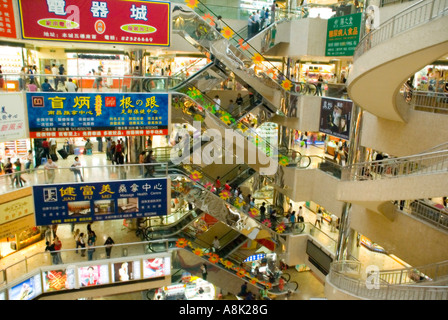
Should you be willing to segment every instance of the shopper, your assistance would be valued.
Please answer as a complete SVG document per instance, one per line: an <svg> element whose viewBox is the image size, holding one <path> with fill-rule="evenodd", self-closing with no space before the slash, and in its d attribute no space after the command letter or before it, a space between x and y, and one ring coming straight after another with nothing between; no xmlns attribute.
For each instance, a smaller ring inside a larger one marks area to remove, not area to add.
<svg viewBox="0 0 448 320"><path fill-rule="evenodd" d="M31 165L33 160L33 154L32 150L28 150L28 153L26 157L26 161L25 168L28 173L30 172Z"/></svg>
<svg viewBox="0 0 448 320"><path fill-rule="evenodd" d="M84 233L80 233L78 237L79 243L79 247L81 247L81 257L85 257L86 246L85 239L85 235ZM78 248L78 243L77 246Z"/></svg>
<svg viewBox="0 0 448 320"><path fill-rule="evenodd" d="M322 213L321 208L319 208L316 214L316 220L314 225L317 226L315 225L319 224L319 228L323 227L321 226L322 218Z"/></svg>
<svg viewBox="0 0 448 320"><path fill-rule="evenodd" d="M139 162L140 166L139 167L140 173L140 177L143 177L144 175L144 173L145 169L143 164L145 163L146 153L146 151L142 151L141 153L140 151L139 158Z"/></svg>
<svg viewBox="0 0 448 320"><path fill-rule="evenodd" d="M45 171L46 175L46 183L49 184L53 184L55 177L55 169L59 168L58 167L53 161L51 158L49 158L44 166Z"/></svg>
<svg viewBox="0 0 448 320"><path fill-rule="evenodd" d="M95 251L95 247L94 249L95 244L94 239L92 235L92 233L91 232L88 238L87 245L87 251L88 259L89 261L93 260L93 254Z"/></svg>
<svg viewBox="0 0 448 320"><path fill-rule="evenodd" d="M262 206L259 208L260 214L260 220L261 222L265 220L266 218L266 211L265 202L262 202Z"/></svg>
<svg viewBox="0 0 448 320"><path fill-rule="evenodd" d="M141 90L141 73L139 67L140 66L135 66L134 71L132 75L133 76L131 88L131 92L140 92Z"/></svg>
<svg viewBox="0 0 448 320"><path fill-rule="evenodd" d="M49 251L52 258L52 264L54 265L58 264L58 260L56 251L55 250L55 246L54 242L50 244L50 241L46 241L46 246L45 251Z"/></svg>
<svg viewBox="0 0 448 320"><path fill-rule="evenodd" d="M254 20L253 13L251 13L248 19L248 25L247 27L248 31L248 35L246 40L251 39L254 34L253 30L254 28L255 21Z"/></svg>
<svg viewBox="0 0 448 320"><path fill-rule="evenodd" d="M82 183L84 181L82 175L81 176L81 171L79 168L81 167L81 163L78 156L76 156L72 165L71 166L71 170L74 172L75 182L78 182L78 175Z"/></svg>
<svg viewBox="0 0 448 320"><path fill-rule="evenodd" d="M63 264L63 263L60 251L62 247L62 243L57 235L56 237L55 235L54 242L54 248L56 252L57 262L57 264Z"/></svg>
<svg viewBox="0 0 448 320"><path fill-rule="evenodd" d="M322 96L322 91L323 79L322 75L319 75L318 78L316 86L317 90L316 94L319 96Z"/></svg>
<svg viewBox="0 0 448 320"><path fill-rule="evenodd" d="M218 95L216 95L214 99L213 99L215 111L218 112L220 110L221 102L221 101Z"/></svg>
<svg viewBox="0 0 448 320"><path fill-rule="evenodd" d="M23 183L21 182L26 182L21 176L22 169L22 165L19 158L18 157L14 164L15 170L15 172L13 180L13 185L14 183L16 187L23 187Z"/></svg>
<svg viewBox="0 0 448 320"><path fill-rule="evenodd" d="M336 229L338 217L334 214L331 214L331 228L330 232L336 232Z"/></svg>
<svg viewBox="0 0 448 320"><path fill-rule="evenodd" d="M50 138L49 140L50 150L49 152L51 157L51 155L56 155L57 143L57 142L55 138Z"/></svg>
<svg viewBox="0 0 448 320"><path fill-rule="evenodd" d="M57 87L59 79L58 78L59 69L57 68L55 64L53 64L51 70L52 76L53 74L53 83L54 87ZM44 85L43 83L42 85L42 89L43 89ZM48 82L47 78L46 81L44 82ZM46 91L45 90L41 90L44 91Z"/></svg>
<svg viewBox="0 0 448 320"><path fill-rule="evenodd" d="M203 280L207 280L207 276L208 274L207 270L207 266L204 262L201 266L201 271Z"/></svg>
<svg viewBox="0 0 448 320"><path fill-rule="evenodd" d="M119 164L123 164L124 162L123 150L123 146L121 140L118 140L118 141L115 147L115 163L119 165Z"/></svg>
<svg viewBox="0 0 448 320"><path fill-rule="evenodd" d="M55 91L48 81L48 79L45 79L43 84L42 84L41 88L43 92L51 92Z"/></svg>
<svg viewBox="0 0 448 320"><path fill-rule="evenodd" d="M240 292L239 291L238 296L243 297L245 297L247 294L247 283L245 282L241 285Z"/></svg>
<svg viewBox="0 0 448 320"><path fill-rule="evenodd" d="M92 148L93 150L93 145L91 141L89 140L91 139L87 139L84 147L85 149L85 150L84 154L91 155L93 154Z"/></svg>
<svg viewBox="0 0 448 320"><path fill-rule="evenodd" d="M152 164L156 162L155 158L153 156L153 150L149 151L147 156L145 158L144 163L148 165L145 165L145 174L144 176L145 178L154 177L155 170L155 166L153 165Z"/></svg>
<svg viewBox="0 0 448 320"><path fill-rule="evenodd" d="M100 67L99 66L98 71L94 71L96 70L92 69L92 74L95 75L95 79L93 84L93 88L97 88L96 89L98 92L102 86L102 78L101 74L103 70L102 71L102 67Z"/></svg>
<svg viewBox="0 0 448 320"><path fill-rule="evenodd" d="M303 211L302 205L301 207L300 205L297 215L297 219L296 217L297 222L302 223L304 222Z"/></svg>
<svg viewBox="0 0 448 320"><path fill-rule="evenodd" d="M113 165L117 163L116 160L116 145L115 141L112 140L111 142L110 151L110 156L111 164Z"/></svg>
<svg viewBox="0 0 448 320"><path fill-rule="evenodd" d="M112 247L115 243L111 237L108 237L104 244L107 258L110 258L111 254Z"/></svg>
<svg viewBox="0 0 448 320"><path fill-rule="evenodd" d="M304 143L306 149L308 145L307 141L308 143L309 136L308 138L308 134L306 131L303 136L302 140Z"/></svg>
<svg viewBox="0 0 448 320"><path fill-rule="evenodd" d="M67 92L77 92L78 90L78 88L75 83L74 83L72 78L69 78L65 85L67 90Z"/></svg>
<svg viewBox="0 0 448 320"><path fill-rule="evenodd" d="M215 236L212 244L213 246L213 252L218 252L218 251L220 248L221 247L220 242L217 236Z"/></svg>

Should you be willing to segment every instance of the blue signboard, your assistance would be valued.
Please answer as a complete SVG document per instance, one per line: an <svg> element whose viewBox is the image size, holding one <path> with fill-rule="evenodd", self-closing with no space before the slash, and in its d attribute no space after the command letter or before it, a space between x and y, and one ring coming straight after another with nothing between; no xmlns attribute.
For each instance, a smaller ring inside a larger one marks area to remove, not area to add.
<svg viewBox="0 0 448 320"><path fill-rule="evenodd" d="M134 136L161 135L167 135L170 122L170 103L169 94L163 93L79 93L54 92L28 92L26 96L30 138L63 137Z"/></svg>
<svg viewBox="0 0 448 320"><path fill-rule="evenodd" d="M169 194L167 178L156 178L152 179L130 180L88 183L76 183L33 186L36 225L49 225L59 223L79 223L93 221L136 218L167 215Z"/></svg>

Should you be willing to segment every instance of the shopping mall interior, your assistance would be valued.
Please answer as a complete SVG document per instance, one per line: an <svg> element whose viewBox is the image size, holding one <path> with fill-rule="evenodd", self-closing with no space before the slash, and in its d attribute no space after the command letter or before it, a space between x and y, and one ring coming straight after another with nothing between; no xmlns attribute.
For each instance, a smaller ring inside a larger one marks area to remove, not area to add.
<svg viewBox="0 0 448 320"><path fill-rule="evenodd" d="M443 249L448 237L448 145L448 7L448 0L274 0L193 0L165 1L1 0L0 15L0 300L448 300L448 253Z"/></svg>

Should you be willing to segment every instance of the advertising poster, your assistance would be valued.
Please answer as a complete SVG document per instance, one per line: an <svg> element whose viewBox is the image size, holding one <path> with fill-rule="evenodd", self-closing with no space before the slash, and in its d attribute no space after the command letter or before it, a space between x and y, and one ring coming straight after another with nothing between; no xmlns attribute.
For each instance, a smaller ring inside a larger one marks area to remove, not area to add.
<svg viewBox="0 0 448 320"><path fill-rule="evenodd" d="M22 93L2 93L2 97L0 101L0 142L14 141L20 139L27 139L26 125L25 116L25 105L23 95Z"/></svg>
<svg viewBox="0 0 448 320"><path fill-rule="evenodd" d="M170 121L170 100L168 94L135 93L83 93L45 92L32 92L26 94L30 138L71 137L128 136L169 135L168 129Z"/></svg>
<svg viewBox="0 0 448 320"><path fill-rule="evenodd" d="M61 291L59 290L75 289L75 269L71 268L63 269L45 271L43 272L44 286L44 292Z"/></svg>
<svg viewBox="0 0 448 320"><path fill-rule="evenodd" d="M171 11L169 2L111 0L103 1L77 0L48 0L44 1L28 0L19 0L20 17L21 21L23 38L27 39L97 43L157 46L170 46L170 35Z"/></svg>
<svg viewBox="0 0 448 320"><path fill-rule="evenodd" d="M17 38L13 6L13 0L0 0L0 37Z"/></svg>
<svg viewBox="0 0 448 320"><path fill-rule="evenodd" d="M34 202L35 207L36 225L49 225L57 223L76 223L94 221L136 218L167 215L168 205L168 183L167 178L154 178L150 179L116 181L92 183L78 183L51 185L41 185L33 186Z"/></svg>
<svg viewBox="0 0 448 320"><path fill-rule="evenodd" d="M136 280L140 279L141 275L140 265L140 261L127 261L123 262L115 263L112 266L113 269L112 274L112 281L115 282L123 282L131 280Z"/></svg>
<svg viewBox="0 0 448 320"><path fill-rule="evenodd" d="M143 260L143 278L145 279L159 277L166 276L170 274L170 269L171 265L169 256L164 258L157 258L147 259Z"/></svg>
<svg viewBox="0 0 448 320"><path fill-rule="evenodd" d="M83 287L93 286L107 284L109 283L109 274L108 265L96 265L94 266L87 266L78 268L78 278L80 286Z"/></svg>
<svg viewBox="0 0 448 320"><path fill-rule="evenodd" d="M349 15L328 19L327 26L326 51L325 56L353 56L355 49L359 42L361 29L362 12Z"/></svg>
<svg viewBox="0 0 448 320"><path fill-rule="evenodd" d="M320 120L319 131L323 133L347 140L349 140L350 129L350 125L353 105L352 101L339 99L325 98L321 98L321 105Z"/></svg>
<svg viewBox="0 0 448 320"><path fill-rule="evenodd" d="M7 237L12 234L16 234L35 226L33 199L31 195L25 197L8 202L0 204L0 239Z"/></svg>
<svg viewBox="0 0 448 320"><path fill-rule="evenodd" d="M30 300L41 294L42 294L42 288L41 277L40 273L14 286L9 289L9 300Z"/></svg>

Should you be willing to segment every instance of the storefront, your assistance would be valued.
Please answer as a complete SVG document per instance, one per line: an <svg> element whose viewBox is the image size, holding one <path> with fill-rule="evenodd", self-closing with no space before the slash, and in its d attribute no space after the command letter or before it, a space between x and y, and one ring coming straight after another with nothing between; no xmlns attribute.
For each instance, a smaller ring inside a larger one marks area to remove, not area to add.
<svg viewBox="0 0 448 320"><path fill-rule="evenodd" d="M200 278L187 273L182 274L182 283L172 285L157 289L154 295L154 300L214 300L216 296L216 289L214 285Z"/></svg>
<svg viewBox="0 0 448 320"><path fill-rule="evenodd" d="M36 51L18 46L0 46L0 63L3 74L15 74L12 76L4 76L5 84L7 91L19 91L19 77L14 75L18 75L23 67L26 67L25 74L30 66L38 65L38 56Z"/></svg>

